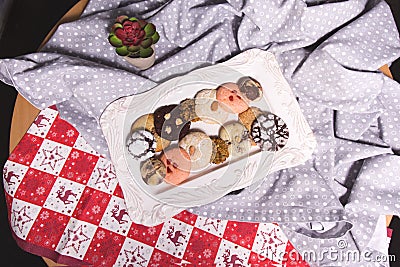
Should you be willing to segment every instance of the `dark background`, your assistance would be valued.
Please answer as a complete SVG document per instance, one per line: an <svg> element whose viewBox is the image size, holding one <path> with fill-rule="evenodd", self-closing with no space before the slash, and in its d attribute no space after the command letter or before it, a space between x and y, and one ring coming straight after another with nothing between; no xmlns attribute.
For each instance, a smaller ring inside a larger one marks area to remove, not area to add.
<svg viewBox="0 0 400 267"><path fill-rule="evenodd" d="M56 23L78 0L0 0L0 58L8 58L29 53L36 51L47 34ZM22 266L43 267L47 266L41 258L24 251L17 246L11 234L11 230L8 223L3 186L1 183L0 194L0 244L3 248L0 251L1 266L19 267ZM1 132L0 143L0 166L2 170L9 154L9 133L13 108L17 93L15 89L0 82L0 107L2 111L0 115L1 120L0 123ZM393 232L392 241L389 250L389 254L394 254L399 264L391 263L391 266L400 266L400 220L395 216L390 226L393 229L399 229ZM399 30L400 28L400 0L386 0L390 5ZM400 81L400 59L397 59L390 67L392 74L397 81Z"/></svg>

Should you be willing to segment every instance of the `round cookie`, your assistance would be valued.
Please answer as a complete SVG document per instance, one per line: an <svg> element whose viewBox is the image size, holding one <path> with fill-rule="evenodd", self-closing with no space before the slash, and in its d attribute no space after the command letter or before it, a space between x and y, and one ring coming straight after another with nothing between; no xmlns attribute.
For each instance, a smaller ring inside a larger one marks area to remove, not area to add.
<svg viewBox="0 0 400 267"><path fill-rule="evenodd" d="M257 116L256 120L253 122L250 134L253 140L259 145L262 150L271 151L277 151L285 146L289 137L289 131L287 126L285 122L278 116L270 112L264 111L263 113Z"/></svg>
<svg viewBox="0 0 400 267"><path fill-rule="evenodd" d="M218 101L222 104L222 106L227 112L234 113L238 114L244 111L248 108L248 103L247 105L246 101L241 94L238 86L236 83L228 82L221 85L216 89L217 91L216 97Z"/></svg>
<svg viewBox="0 0 400 267"><path fill-rule="evenodd" d="M237 83L240 91L243 97L247 99L247 101L258 101L262 98L263 92L262 86L261 85L258 81L253 78L249 76L244 76L239 79Z"/></svg>
<svg viewBox="0 0 400 267"><path fill-rule="evenodd" d="M260 108L252 106L253 107L250 107L246 110L238 114L239 121L245 126L248 131L251 131L251 127L253 123L253 122L256 118L259 115L263 112Z"/></svg>
<svg viewBox="0 0 400 267"><path fill-rule="evenodd" d="M166 168L163 162L159 159L152 157L148 159L147 159L140 164L140 171L144 182L149 185L157 185L163 182L166 174Z"/></svg>
<svg viewBox="0 0 400 267"><path fill-rule="evenodd" d="M181 101L178 107L183 118L187 121L192 121L194 122L200 120L195 111L195 100L190 98L188 98Z"/></svg>
<svg viewBox="0 0 400 267"><path fill-rule="evenodd" d="M171 105L161 106L154 111L154 124L156 133L161 137L170 141L172 141L180 139L188 133L189 133L190 129L191 122L184 119L181 113L181 111L175 103Z"/></svg>
<svg viewBox="0 0 400 267"><path fill-rule="evenodd" d="M246 129L244 125L239 122L235 121L236 122L231 122L221 127L219 133L219 137L223 140L228 143L228 147L230 155L236 157L244 155L250 151L251 147L251 140L249 135L249 131Z"/></svg>
<svg viewBox="0 0 400 267"><path fill-rule="evenodd" d="M191 162L191 170L196 171L207 167L210 163L213 152L213 143L209 136L203 132L197 131L193 131L188 134L179 141L179 146L185 150L189 154Z"/></svg>
<svg viewBox="0 0 400 267"><path fill-rule="evenodd" d="M163 152L161 156L161 160L164 164L166 168L166 174L164 180L166 182L173 185L177 185L185 181L189 177L191 168L191 163L189 154L182 148L175 147L167 150Z"/></svg>
<svg viewBox="0 0 400 267"><path fill-rule="evenodd" d="M217 91L214 89L204 89L197 92L195 96L195 110L196 114L203 122L211 124L222 124L228 119L229 113L224 110L221 105L216 98Z"/></svg>
<svg viewBox="0 0 400 267"><path fill-rule="evenodd" d="M143 160L152 157L155 153L156 146L156 142L154 136L149 132L145 130L139 130L132 132L129 138L128 139L126 144L128 152L133 158L139 160Z"/></svg>
<svg viewBox="0 0 400 267"><path fill-rule="evenodd" d="M137 130L144 129L152 133L153 134L156 141L157 146L155 151L158 152L162 151L164 149L169 146L170 142L170 141L160 137L156 132L155 130L154 121L154 115L150 113L151 114L146 114L141 116L132 124L131 129L132 132Z"/></svg>
<svg viewBox="0 0 400 267"><path fill-rule="evenodd" d="M229 156L229 151L228 144L218 136L214 136L210 137L213 143L213 154L211 160L212 163L216 164L220 164L226 161L226 160Z"/></svg>

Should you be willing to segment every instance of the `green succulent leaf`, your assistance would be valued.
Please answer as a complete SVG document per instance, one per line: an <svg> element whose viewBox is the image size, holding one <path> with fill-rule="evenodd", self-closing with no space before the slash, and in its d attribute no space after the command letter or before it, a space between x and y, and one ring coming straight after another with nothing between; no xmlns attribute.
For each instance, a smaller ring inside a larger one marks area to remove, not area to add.
<svg viewBox="0 0 400 267"><path fill-rule="evenodd" d="M142 58L146 58L151 56L153 53L154 52L152 48L150 47L146 48L141 48L139 52L140 53L140 57Z"/></svg>
<svg viewBox="0 0 400 267"><path fill-rule="evenodd" d="M112 27L112 33L114 33L116 29L121 28L123 28L123 25L120 23L115 23Z"/></svg>
<svg viewBox="0 0 400 267"><path fill-rule="evenodd" d="M154 24L150 23L148 23L144 28L145 34L146 32L146 37L150 37L151 36L156 32L156 28Z"/></svg>
<svg viewBox="0 0 400 267"><path fill-rule="evenodd" d="M121 56L126 56L130 53L129 52L126 46L123 46L116 48L116 53Z"/></svg>
<svg viewBox="0 0 400 267"><path fill-rule="evenodd" d="M152 43L154 44L158 42L160 38L159 34L157 33L159 32L155 32L151 38L152 38Z"/></svg>
<svg viewBox="0 0 400 267"><path fill-rule="evenodd" d="M144 39L141 43L141 45L143 48L147 48L149 47L153 44L153 40L150 38L146 38L148 39Z"/></svg>
<svg viewBox="0 0 400 267"><path fill-rule="evenodd" d="M127 48L129 52L134 53L134 52L138 52L140 50L140 46L136 46L132 45Z"/></svg>
<svg viewBox="0 0 400 267"><path fill-rule="evenodd" d="M137 21L139 20L135 17L132 17L128 19L133 22L135 21Z"/></svg>
<svg viewBox="0 0 400 267"><path fill-rule="evenodd" d="M115 47L119 47L123 46L122 40L119 39L116 35L112 34L110 34L108 38L109 41L111 45Z"/></svg>

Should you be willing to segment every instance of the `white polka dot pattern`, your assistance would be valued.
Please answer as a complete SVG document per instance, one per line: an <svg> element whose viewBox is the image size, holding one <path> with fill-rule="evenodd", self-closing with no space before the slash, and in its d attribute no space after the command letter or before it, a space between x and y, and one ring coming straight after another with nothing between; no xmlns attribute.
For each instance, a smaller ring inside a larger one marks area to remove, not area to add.
<svg viewBox="0 0 400 267"><path fill-rule="evenodd" d="M299 251L313 250L320 251L336 248L340 239L347 244L347 249L358 249L377 254L379 249L367 247L380 214L400 214L400 183L398 178L400 145L399 139L400 85L377 71L380 66L391 63L400 56L400 43L390 10L384 1L351 0L347 1L315 0L262 1L250 0L207 1L203 0L186 1L180 0L120 1L90 0L81 20L61 25L41 52L14 59L0 60L0 79L14 86L26 98L41 109L57 103L61 116L73 124L99 153L107 155L107 146L98 123L101 113L110 102L122 96L133 94L149 89L166 78L209 64L221 61L249 48L257 47L275 53L283 72L298 98L302 109L319 142L311 160L300 166L269 175L264 183L253 193L246 189L236 195L228 195L208 205L194 208L190 211L204 216L245 221L278 222ZM123 14L149 19L156 25L161 37L156 46L156 63L152 68L140 72L117 55L106 39L115 17ZM303 224L309 222L321 222L330 229L322 233ZM326 266L331 263L325 258L317 266Z"/></svg>

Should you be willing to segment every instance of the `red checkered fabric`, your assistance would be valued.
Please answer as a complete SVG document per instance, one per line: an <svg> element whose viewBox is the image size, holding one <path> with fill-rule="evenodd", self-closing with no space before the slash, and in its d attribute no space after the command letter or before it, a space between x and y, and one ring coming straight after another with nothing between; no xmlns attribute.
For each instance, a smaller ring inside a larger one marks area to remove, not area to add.
<svg viewBox="0 0 400 267"><path fill-rule="evenodd" d="M207 218L184 211L154 228L133 223L127 214L124 200L112 163L93 150L73 126L60 118L55 107L42 110L9 158L3 170L4 188L6 195L10 225L18 244L27 251L68 265L119 266L170 266L174 265L189 266L285 266L309 266L301 258L278 225L271 223L250 223Z"/></svg>

